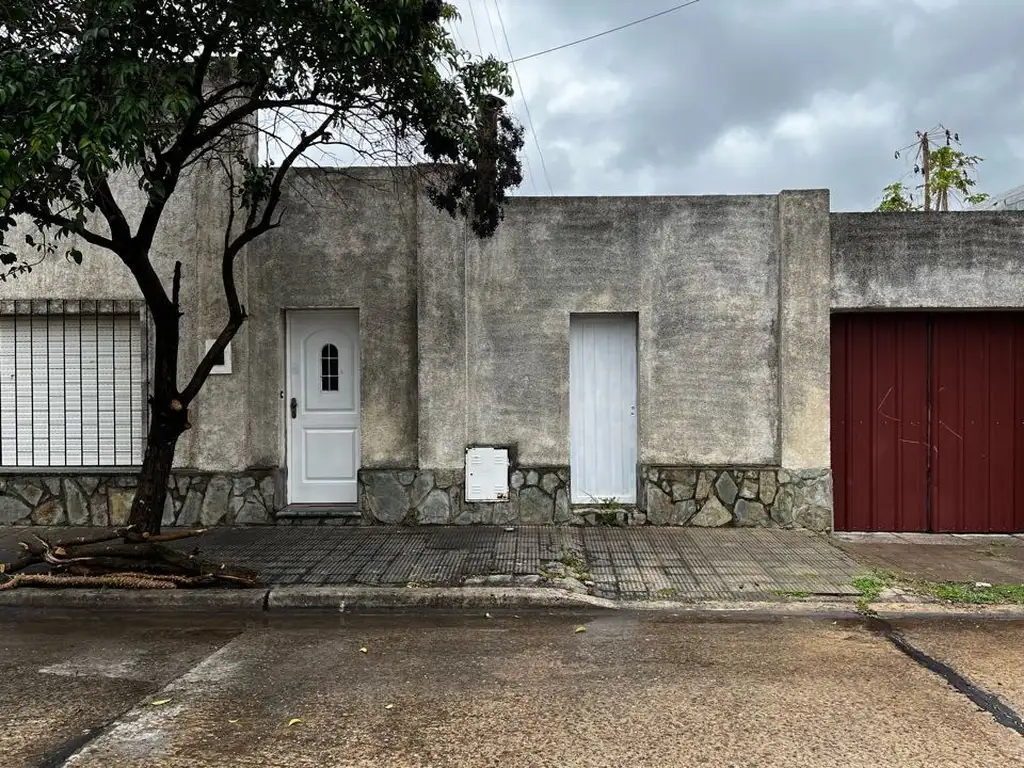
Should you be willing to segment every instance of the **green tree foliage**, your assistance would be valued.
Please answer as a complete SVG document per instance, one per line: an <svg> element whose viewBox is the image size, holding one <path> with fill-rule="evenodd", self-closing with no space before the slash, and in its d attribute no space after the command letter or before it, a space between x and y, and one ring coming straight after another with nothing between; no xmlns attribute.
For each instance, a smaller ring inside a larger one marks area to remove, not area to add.
<svg viewBox="0 0 1024 768"><path fill-rule="evenodd" d="M949 211L951 199L960 206L977 204L987 199L989 195L973 191L976 184L975 171L983 158L968 154L961 149L959 136L940 125L937 129L927 132L918 132L916 143L894 153L898 160L906 150L915 149L913 175L921 177L921 184L912 189L901 182L895 182L886 186L883 191L883 199L875 210L880 212Z"/></svg>
<svg viewBox="0 0 1024 768"><path fill-rule="evenodd" d="M905 185L900 182L895 182L886 186L883 191L883 198L880 204L877 206L876 211L883 212L906 212L915 210L919 210L914 204L912 200L912 195Z"/></svg>
<svg viewBox="0 0 1024 768"><path fill-rule="evenodd" d="M500 222L506 191L521 183L522 130L502 108L512 88L503 62L471 56L457 47L446 28L457 9L436 0L7 0L0 12L0 255L4 280L32 269L8 242L16 223L32 222L35 230L24 237L27 248L81 262L82 255L71 243L79 239L115 254L136 280L152 315L156 341L150 434L131 521L145 531L157 531L176 440L188 426L188 408L246 315L235 286L234 267L249 242L282 223L278 205L288 171L310 153L343 146L373 158L386 151L430 166L424 182L432 203L453 215L465 216L477 236L491 236ZM221 256L226 315L224 331L182 387L178 380L180 274L158 276L149 255L158 225L183 176L200 163L217 163L231 180L225 193L231 211ZM137 224L130 224L111 190L110 177L121 172L138 179L145 206ZM242 148L241 136L254 130L280 147L275 163L254 161Z"/></svg>

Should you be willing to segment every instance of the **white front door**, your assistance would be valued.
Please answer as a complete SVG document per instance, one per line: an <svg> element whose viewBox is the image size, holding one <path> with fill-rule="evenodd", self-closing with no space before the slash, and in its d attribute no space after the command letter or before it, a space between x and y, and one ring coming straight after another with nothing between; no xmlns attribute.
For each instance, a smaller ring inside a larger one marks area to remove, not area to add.
<svg viewBox="0 0 1024 768"><path fill-rule="evenodd" d="M609 499L628 504L636 503L637 426L636 413L637 382L636 325L635 315L573 315L570 319L570 449L572 502L578 504L593 503Z"/></svg>
<svg viewBox="0 0 1024 768"><path fill-rule="evenodd" d="M289 504L345 504L358 502L357 475L360 462L360 366L358 312L353 310L290 311L287 316L289 389L287 403Z"/></svg>

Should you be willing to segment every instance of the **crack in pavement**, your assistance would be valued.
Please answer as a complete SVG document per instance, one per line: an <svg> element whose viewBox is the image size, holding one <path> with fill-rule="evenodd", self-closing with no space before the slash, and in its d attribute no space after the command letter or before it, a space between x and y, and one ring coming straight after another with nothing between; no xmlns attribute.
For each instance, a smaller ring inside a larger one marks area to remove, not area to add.
<svg viewBox="0 0 1024 768"><path fill-rule="evenodd" d="M40 761L36 764L37 768L59 768L65 764L66 760L102 733L124 713L122 713L103 724L89 729L78 735L66 741L40 758Z"/></svg>
<svg viewBox="0 0 1024 768"><path fill-rule="evenodd" d="M989 713L999 724L1024 736L1024 721L1019 714L996 695L976 685L947 664L936 659L914 646L896 629L886 620L875 617L867 618L866 626L869 630L887 639L892 645L919 665L942 678L955 690L966 697L981 709Z"/></svg>

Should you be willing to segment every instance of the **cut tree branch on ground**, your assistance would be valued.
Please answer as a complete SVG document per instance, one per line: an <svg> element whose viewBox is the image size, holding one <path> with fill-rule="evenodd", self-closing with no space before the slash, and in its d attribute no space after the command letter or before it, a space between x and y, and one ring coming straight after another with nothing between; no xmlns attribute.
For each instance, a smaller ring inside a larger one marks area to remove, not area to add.
<svg viewBox="0 0 1024 768"><path fill-rule="evenodd" d="M186 552L169 547L164 543L196 537L205 533L205 528L150 535L130 527L91 535L51 540L35 534L29 539L21 542L22 554L14 561L0 564L0 589L28 586L60 587L101 586L128 588L189 588L214 586L227 587L254 587L260 584L259 575L255 570L201 557L198 551ZM37 565L48 566L48 572L26 574L20 572Z"/></svg>

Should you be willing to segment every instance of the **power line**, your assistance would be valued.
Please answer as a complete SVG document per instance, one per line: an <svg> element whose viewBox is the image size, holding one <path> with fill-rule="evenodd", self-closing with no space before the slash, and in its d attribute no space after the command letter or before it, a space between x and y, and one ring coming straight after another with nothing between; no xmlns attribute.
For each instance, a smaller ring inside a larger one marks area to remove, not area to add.
<svg viewBox="0 0 1024 768"><path fill-rule="evenodd" d="M496 56L500 49L500 48L494 28L493 21L486 0L484 0L483 5L494 45L494 51Z"/></svg>
<svg viewBox="0 0 1024 768"><path fill-rule="evenodd" d="M696 4L701 0L688 0L688 1L645 17L637 19L628 23L563 44L543 50L518 58L512 58L509 63L513 64L531 59L593 40L666 15Z"/></svg>
<svg viewBox="0 0 1024 768"><path fill-rule="evenodd" d="M544 157L534 125L525 93L522 86L522 81L516 66L516 60L512 53L507 32L497 0L494 3L499 22L508 52L519 92L523 100L528 122L541 163L543 173L549 192L553 196L553 190L548 173Z"/></svg>
<svg viewBox="0 0 1024 768"><path fill-rule="evenodd" d="M478 28L472 0L468 0L467 6L468 5L479 52L482 57L484 54L482 46L481 39Z"/></svg>
<svg viewBox="0 0 1024 768"><path fill-rule="evenodd" d="M488 26L494 46L494 54L497 56L500 51L500 47L487 0L483 0L483 6L487 21ZM537 180L533 173L531 164L528 153L524 153L522 159L530 182L530 186L534 194L538 194L538 189ZM515 113L510 104L510 111Z"/></svg>
<svg viewBox="0 0 1024 768"><path fill-rule="evenodd" d="M460 34L459 33L458 26L452 21L448 21L448 25L451 32L458 43L460 48L465 48L467 47L464 43Z"/></svg>

